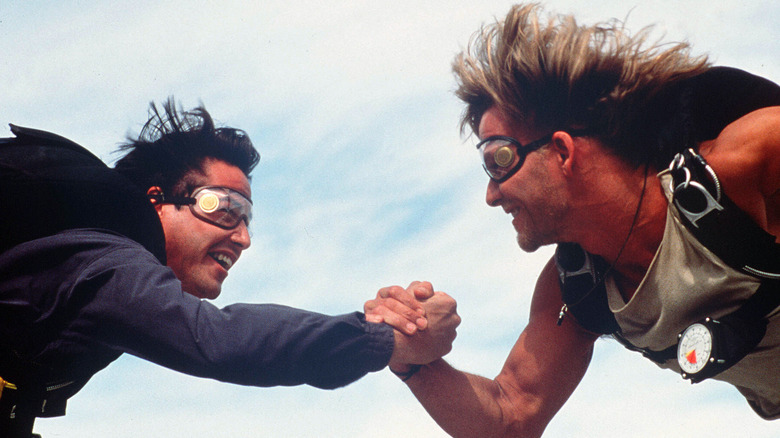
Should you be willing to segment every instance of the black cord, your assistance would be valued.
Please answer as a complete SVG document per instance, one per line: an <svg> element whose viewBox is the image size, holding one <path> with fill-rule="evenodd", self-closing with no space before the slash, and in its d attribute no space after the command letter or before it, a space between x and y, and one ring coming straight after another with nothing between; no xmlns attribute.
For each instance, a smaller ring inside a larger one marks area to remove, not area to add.
<svg viewBox="0 0 780 438"><path fill-rule="evenodd" d="M642 189L636 210L632 220L632 222L627 235L614 261L605 272L594 287L587 293L589 294L597 287L598 287L612 270L620 258L627 244L637 222L646 189L648 171L649 169L649 163L646 163L645 167L643 185Z"/></svg>
<svg viewBox="0 0 780 438"><path fill-rule="evenodd" d="M645 163L645 167L643 185L636 210L633 217L628 233L615 259L605 271L602 275L600 275L596 282L589 291L581 296L576 302L571 304L572 306L576 306L584 300L594 291L601 286L606 277L610 274L620 258L627 244L637 222L646 190L647 181L647 177L649 169L649 163ZM564 316L570 304L564 303L559 314L557 325L561 325Z"/></svg>

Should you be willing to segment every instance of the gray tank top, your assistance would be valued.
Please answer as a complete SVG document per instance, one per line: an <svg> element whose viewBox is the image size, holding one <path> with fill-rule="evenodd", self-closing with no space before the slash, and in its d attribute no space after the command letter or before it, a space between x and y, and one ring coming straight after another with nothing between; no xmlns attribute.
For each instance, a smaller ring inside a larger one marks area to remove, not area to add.
<svg viewBox="0 0 780 438"><path fill-rule="evenodd" d="M760 283L758 279L729 267L700 243L686 228L671 202L670 175L665 171L659 174L664 192L669 200L664 237L647 272L632 298L627 303L622 297L613 278L608 277L605 283L609 305L626 339L638 347L659 351L676 344L677 334L693 323L706 317L717 318L737 310L745 300L755 292ZM755 350L732 367L713 378L731 383L745 396L753 409L764 418L780 418L780 309L775 309L769 316L769 324L766 335ZM680 372L676 358L659 366Z"/></svg>

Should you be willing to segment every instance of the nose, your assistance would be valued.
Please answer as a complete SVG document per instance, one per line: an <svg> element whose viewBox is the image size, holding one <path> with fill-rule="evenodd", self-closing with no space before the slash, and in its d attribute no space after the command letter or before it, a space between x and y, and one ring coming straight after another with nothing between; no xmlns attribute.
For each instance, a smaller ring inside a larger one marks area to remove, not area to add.
<svg viewBox="0 0 780 438"><path fill-rule="evenodd" d="M236 228L232 230L230 238L232 242L239 246L243 250L249 248L251 244L251 236L248 228L248 224L243 219Z"/></svg>
<svg viewBox="0 0 780 438"><path fill-rule="evenodd" d="M500 189L499 183L491 179L490 180L487 187L486 196L486 203L492 207L496 207L500 206L501 199L502 197Z"/></svg>

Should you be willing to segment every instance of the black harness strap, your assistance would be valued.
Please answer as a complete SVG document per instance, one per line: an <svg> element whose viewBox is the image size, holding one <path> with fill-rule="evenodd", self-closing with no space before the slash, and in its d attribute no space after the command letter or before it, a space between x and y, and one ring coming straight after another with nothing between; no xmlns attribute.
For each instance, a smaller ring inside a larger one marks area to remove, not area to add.
<svg viewBox="0 0 780 438"><path fill-rule="evenodd" d="M741 209L722 192L717 176L702 157L689 149L676 157L670 167L672 178L673 201L688 230L706 247L731 267L757 277L772 279L780 279L780 244L775 243L776 238L758 225Z"/></svg>
<svg viewBox="0 0 780 438"><path fill-rule="evenodd" d="M564 305L559 316L558 324L560 325L566 313L570 312L585 329L598 334L609 334L621 331L614 316L609 308L606 291L603 281L608 267L606 262L601 258L590 254L583 250L578 244L570 243L562 243L557 246L555 254Z"/></svg>

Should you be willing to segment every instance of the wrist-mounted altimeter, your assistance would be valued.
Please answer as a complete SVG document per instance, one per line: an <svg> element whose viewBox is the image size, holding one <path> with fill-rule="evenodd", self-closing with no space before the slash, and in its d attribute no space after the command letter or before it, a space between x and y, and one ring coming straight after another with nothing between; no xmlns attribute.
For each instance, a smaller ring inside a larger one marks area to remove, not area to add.
<svg viewBox="0 0 780 438"><path fill-rule="evenodd" d="M719 373L727 361L721 357L719 336L715 334L720 323L710 318L693 324L678 335L677 359L683 378L690 379L695 383Z"/></svg>
<svg viewBox="0 0 780 438"><path fill-rule="evenodd" d="M735 312L717 320L712 318L706 318L689 326L678 335L677 360L681 370L682 377L696 383L721 373L738 362L757 346L765 334L767 323L766 319L745 319L740 317L739 313Z"/></svg>

